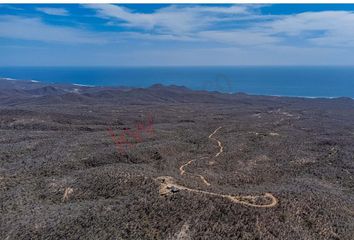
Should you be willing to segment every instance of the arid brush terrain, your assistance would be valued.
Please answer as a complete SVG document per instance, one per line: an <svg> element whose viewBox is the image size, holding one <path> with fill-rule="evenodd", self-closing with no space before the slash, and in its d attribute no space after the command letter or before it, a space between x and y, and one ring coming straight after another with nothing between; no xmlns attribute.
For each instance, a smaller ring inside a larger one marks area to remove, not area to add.
<svg viewBox="0 0 354 240"><path fill-rule="evenodd" d="M145 89L87 87L72 85L49 85L35 82L1 79L0 87L0 239L172 239L354 239L354 101L348 98L326 99L313 99L261 96L200 91L193 91L183 87L155 85Z"/></svg>

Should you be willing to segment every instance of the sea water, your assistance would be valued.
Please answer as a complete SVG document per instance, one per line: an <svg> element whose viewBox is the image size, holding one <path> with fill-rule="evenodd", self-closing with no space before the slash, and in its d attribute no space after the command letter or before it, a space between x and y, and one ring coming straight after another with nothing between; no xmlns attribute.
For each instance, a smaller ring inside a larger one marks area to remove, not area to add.
<svg viewBox="0 0 354 240"><path fill-rule="evenodd" d="M34 80L49 83L66 83L99 86L116 86L139 87L148 87L154 84L174 85L185 86L192 89L199 90L212 90L229 93L240 92L251 94L286 96L321 97L354 97L354 67L335 67L331 66L311 67L283 67L233 67L228 67L0 67L0 77L3 77L26 80Z"/></svg>

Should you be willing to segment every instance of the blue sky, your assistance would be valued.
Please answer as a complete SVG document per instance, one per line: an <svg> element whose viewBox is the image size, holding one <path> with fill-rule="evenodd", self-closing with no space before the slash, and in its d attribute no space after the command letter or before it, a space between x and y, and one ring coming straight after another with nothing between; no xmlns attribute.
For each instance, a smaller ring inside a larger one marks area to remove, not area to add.
<svg viewBox="0 0 354 240"><path fill-rule="evenodd" d="M163 66L228 65L354 65L354 5L316 4L236 5L197 5L193 4L183 5L139 4L117 5L79 5L41 4L27 5L0 5L0 66Z"/></svg>

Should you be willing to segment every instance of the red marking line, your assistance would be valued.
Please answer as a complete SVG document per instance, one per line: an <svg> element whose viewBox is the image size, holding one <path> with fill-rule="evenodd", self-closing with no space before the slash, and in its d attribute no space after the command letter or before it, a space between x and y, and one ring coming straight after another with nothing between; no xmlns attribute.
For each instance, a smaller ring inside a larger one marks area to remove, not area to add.
<svg viewBox="0 0 354 240"><path fill-rule="evenodd" d="M125 148L130 148L132 147L132 143L127 140L127 136L136 140L136 142L142 142L142 132L146 132L152 135L154 134L153 122L152 115L148 114L147 124L146 126L142 123L137 123L136 126L136 130L132 131L132 130L125 129L120 135L119 139L117 139L115 134L111 128L108 129L108 132L111 136L113 141L116 145L118 152L122 153L123 149L124 151L124 146L125 144Z"/></svg>

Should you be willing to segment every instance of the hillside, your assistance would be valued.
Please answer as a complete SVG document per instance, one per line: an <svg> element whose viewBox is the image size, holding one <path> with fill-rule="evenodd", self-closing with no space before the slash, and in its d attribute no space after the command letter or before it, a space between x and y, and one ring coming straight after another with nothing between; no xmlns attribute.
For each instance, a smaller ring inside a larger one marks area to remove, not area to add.
<svg viewBox="0 0 354 240"><path fill-rule="evenodd" d="M143 89L84 87L69 85L51 85L0 80L0 236L5 239L352 239L354 232L354 142L354 101L346 98L330 99L312 99L231 94L191 90L184 87L156 85Z"/></svg>

